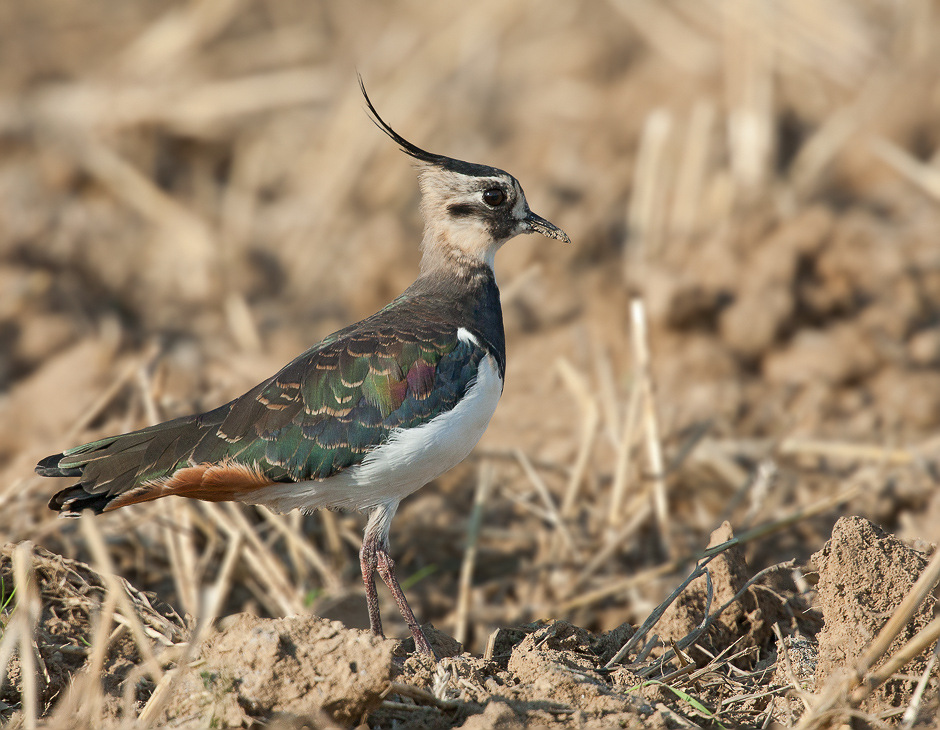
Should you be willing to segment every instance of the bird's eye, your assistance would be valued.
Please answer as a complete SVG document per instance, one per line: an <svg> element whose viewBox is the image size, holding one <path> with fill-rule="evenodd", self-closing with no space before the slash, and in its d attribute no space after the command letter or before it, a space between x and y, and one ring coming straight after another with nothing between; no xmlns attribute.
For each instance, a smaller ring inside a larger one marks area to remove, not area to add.
<svg viewBox="0 0 940 730"><path fill-rule="evenodd" d="M491 207L495 207L503 203L506 198L505 192L499 188L493 188L484 191L482 196L485 203Z"/></svg>

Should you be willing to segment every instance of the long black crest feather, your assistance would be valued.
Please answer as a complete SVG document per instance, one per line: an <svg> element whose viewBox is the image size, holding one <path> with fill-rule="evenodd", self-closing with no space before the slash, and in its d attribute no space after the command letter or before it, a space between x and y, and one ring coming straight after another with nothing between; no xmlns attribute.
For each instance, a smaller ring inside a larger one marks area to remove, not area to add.
<svg viewBox="0 0 940 730"><path fill-rule="evenodd" d="M361 92L367 105L370 117L374 124L399 145L405 153L417 159L431 164L440 165L447 159L440 155L430 153L418 147L405 139L392 128L379 114L368 96L361 74L357 74Z"/></svg>
<svg viewBox="0 0 940 730"><path fill-rule="evenodd" d="M411 143L394 130L379 114L368 96L361 74L357 74L360 89L368 108L369 115L374 124L399 145L400 149L410 156L420 161L466 175L480 177L490 177L503 173L499 169L484 165L465 162L441 155L428 152Z"/></svg>

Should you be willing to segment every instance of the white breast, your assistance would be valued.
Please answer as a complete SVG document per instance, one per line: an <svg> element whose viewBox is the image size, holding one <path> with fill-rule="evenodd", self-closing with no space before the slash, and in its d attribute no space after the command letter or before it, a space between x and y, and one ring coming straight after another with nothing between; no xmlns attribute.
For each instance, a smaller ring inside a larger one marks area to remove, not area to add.
<svg viewBox="0 0 940 730"><path fill-rule="evenodd" d="M476 379L460 402L451 410L418 427L394 430L386 443L369 453L361 463L325 480L279 484L261 489L251 495L251 502L264 505L278 512L286 512L296 508L309 511L322 507L331 507L364 510L383 504L394 504L453 467L466 457L482 436L495 410L502 391L502 383L495 360L490 354L480 361ZM461 329L462 339L473 337Z"/></svg>

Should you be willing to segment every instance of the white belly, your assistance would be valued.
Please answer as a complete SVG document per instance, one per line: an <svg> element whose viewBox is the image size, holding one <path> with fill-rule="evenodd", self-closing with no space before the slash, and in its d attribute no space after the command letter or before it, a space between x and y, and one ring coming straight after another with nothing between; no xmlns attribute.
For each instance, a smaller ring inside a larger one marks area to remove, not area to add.
<svg viewBox="0 0 940 730"><path fill-rule="evenodd" d="M502 383L494 358L489 355L481 360L476 380L460 402L451 410L418 427L393 430L387 442L368 454L363 462L325 480L278 484L261 489L251 495L251 502L264 505L279 513L298 508L308 512L323 507L367 510L382 504L394 504L461 462L481 438L495 410L502 391Z"/></svg>

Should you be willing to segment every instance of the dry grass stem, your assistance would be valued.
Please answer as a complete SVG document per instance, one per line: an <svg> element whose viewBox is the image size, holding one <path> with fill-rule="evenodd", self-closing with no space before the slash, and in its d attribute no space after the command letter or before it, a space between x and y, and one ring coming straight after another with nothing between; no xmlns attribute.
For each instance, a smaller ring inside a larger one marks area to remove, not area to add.
<svg viewBox="0 0 940 730"><path fill-rule="evenodd" d="M90 696L83 694L82 701L80 705L84 719L91 725L102 717L104 695L102 689L100 679L108 651L113 642L113 637L111 630L117 605L117 595L112 591L108 591L104 601L93 625L92 636L92 645L86 672L87 679L84 686L90 691Z"/></svg>
<svg viewBox="0 0 940 730"><path fill-rule="evenodd" d="M611 5L640 32L647 42L679 69L696 75L706 73L717 64L718 58L717 49L712 42L701 34L672 9L666 5L652 0L610 0Z"/></svg>
<svg viewBox="0 0 940 730"><path fill-rule="evenodd" d="M287 520L284 516L274 513L265 507L261 506L257 508L262 517L283 537L288 547L295 555L295 564L302 566L306 563L312 565L319 575L324 587L328 591L335 591L339 589L342 583L338 574L328 564L326 560L314 546L306 539L300 531L287 524ZM299 517L301 513L296 513Z"/></svg>
<svg viewBox="0 0 940 730"><path fill-rule="evenodd" d="M728 141L731 158L731 169L736 185L736 197L743 199L755 199L764 189L773 157L773 88L774 46L765 40L772 35L774 6L752 3L745 0L730 0L725 17L725 75L729 107L728 126Z"/></svg>
<svg viewBox="0 0 940 730"><path fill-rule="evenodd" d="M67 438L74 439L82 432L98 417L104 409L108 407L129 382L136 376L141 367L152 362L158 356L158 348L152 345L139 359L135 359L127 364L110 384L83 413L81 418L73 424L67 433Z"/></svg>
<svg viewBox="0 0 940 730"><path fill-rule="evenodd" d="M714 558L710 557L703 562L699 563L689 575L647 618L634 634L606 664L605 668L609 669L621 662L626 655L635 648L638 643L644 638L662 617L668 607L673 603L689 584L698 578L707 574L707 564ZM708 581L710 586L710 577Z"/></svg>
<svg viewBox="0 0 940 730"><path fill-rule="evenodd" d="M579 490L592 456L594 443L600 423L600 411L588 383L572 364L566 358L559 358L555 363L565 385L574 397L582 413L582 431L577 454L567 486L560 511L562 518L570 518L575 508Z"/></svg>
<svg viewBox="0 0 940 730"><path fill-rule="evenodd" d="M632 514L631 518L621 527L615 535L609 536L607 540L595 554L584 566L570 587L566 595L570 596L585 585L595 573L608 564L617 551L621 549L628 538L635 534L640 527L649 517L652 509L649 500L644 500Z"/></svg>
<svg viewBox="0 0 940 730"><path fill-rule="evenodd" d="M677 642L675 646L679 649L684 649L695 643L709 628L720 615L737 601L755 584L771 573L780 570L785 570L791 568L795 565L795 561L791 560L771 566L760 571L750 578L732 597L713 612L707 615L700 626ZM675 653L673 649L669 649L652 665L641 670L640 676L648 677L660 669L660 667L670 660Z"/></svg>
<svg viewBox="0 0 940 730"><path fill-rule="evenodd" d="M230 503L211 503L203 502L199 504L203 510L222 530L232 540L237 534L248 541L243 547L242 554L256 582L265 589L256 593L256 597L269 608L273 607L275 615L290 615L303 612L303 607L296 590L276 556L272 554L270 548L262 543L256 532L249 524L237 505Z"/></svg>
<svg viewBox="0 0 940 730"><path fill-rule="evenodd" d="M462 646L466 641L470 612L473 573L476 562L478 542L483 513L494 478L494 468L492 462L484 461L478 469L478 477L472 510L468 522L466 544L460 574L456 613L457 613L454 637Z"/></svg>
<svg viewBox="0 0 940 730"><path fill-rule="evenodd" d="M778 520L774 520L742 533L731 540L709 548L703 552L703 557L717 554L734 545L742 545L757 539L767 536L806 519L825 512L833 507L850 501L861 493L862 489L861 485L857 484L833 496L822 499L807 506L793 511Z"/></svg>
<svg viewBox="0 0 940 730"><path fill-rule="evenodd" d="M109 592L115 596L116 605L120 612L120 618L127 622L142 658L145 671L149 673L155 682L159 682L163 675L163 671L154 654L146 631L139 618L123 585L118 579L101 533L92 514L86 511L81 520L81 529L96 564L96 568L106 582Z"/></svg>
<svg viewBox="0 0 940 730"><path fill-rule="evenodd" d="M530 482L535 488L546 509L546 518L558 531L572 556L577 562L581 562L580 553L573 539L563 518L559 512L548 488L525 454L520 450L515 450L515 456Z"/></svg>
<svg viewBox="0 0 940 730"><path fill-rule="evenodd" d="M609 528L614 528L621 522L622 508L626 493L630 475L631 455L636 439L636 435L643 398L643 390L642 379L635 368L629 396L624 424L621 430L621 437L618 445L610 503L608 521Z"/></svg>
<svg viewBox="0 0 940 730"><path fill-rule="evenodd" d="M793 193L804 198L812 194L826 170L851 139L889 100L893 92L897 89L900 79L897 71L890 71L872 77L851 104L829 116L824 122L803 145L791 165L789 177Z"/></svg>

